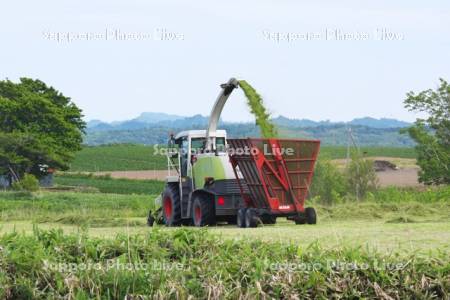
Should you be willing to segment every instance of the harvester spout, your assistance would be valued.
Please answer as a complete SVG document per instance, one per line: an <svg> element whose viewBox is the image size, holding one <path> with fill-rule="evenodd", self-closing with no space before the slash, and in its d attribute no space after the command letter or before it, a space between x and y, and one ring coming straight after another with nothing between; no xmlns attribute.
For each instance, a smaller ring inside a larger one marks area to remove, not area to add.
<svg viewBox="0 0 450 300"><path fill-rule="evenodd" d="M209 118L209 122L206 134L206 140L205 151L212 152L216 150L215 147L216 143L215 142L217 126L220 118L221 113L226 102L228 98L234 89L238 87L239 83L235 78L231 78L227 83L221 85L222 89L214 105Z"/></svg>

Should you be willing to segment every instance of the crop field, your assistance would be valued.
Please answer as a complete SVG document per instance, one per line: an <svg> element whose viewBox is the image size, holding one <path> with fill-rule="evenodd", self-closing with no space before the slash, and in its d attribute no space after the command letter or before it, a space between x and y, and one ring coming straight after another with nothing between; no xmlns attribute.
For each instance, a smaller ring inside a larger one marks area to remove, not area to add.
<svg viewBox="0 0 450 300"><path fill-rule="evenodd" d="M91 174L58 174L55 178L55 184L60 187L79 189L84 189L90 191L105 193L122 194L141 194L148 195L161 193L164 186L163 181L151 180L144 180L118 179L114 179L107 175L101 176L94 176Z"/></svg>
<svg viewBox="0 0 450 300"><path fill-rule="evenodd" d="M253 298L259 295L276 298L285 298L289 296L326 298L335 297L401 298L430 297L447 298L450 287L450 188L425 190L421 192L391 188L378 191L370 200L359 202L347 202L330 206L312 204L318 211L319 221L318 225L297 225L282 219L275 225L268 225L252 229L239 229L234 226L221 224L207 229L146 227L146 216L156 196L75 192L0 192L0 298L57 298L66 295L79 299L95 298L136 299L144 295L159 298Z"/></svg>
<svg viewBox="0 0 450 300"><path fill-rule="evenodd" d="M416 158L416 154L414 148L387 147L361 147L360 150L366 157L382 157L403 158L407 158L412 159ZM338 146L321 146L320 152L320 156L322 156L331 159L338 159L345 158L347 154L347 148Z"/></svg>
<svg viewBox="0 0 450 300"><path fill-rule="evenodd" d="M128 170L142 170L165 169L167 168L167 161L165 156L159 155L154 155L154 148L151 146L140 145L121 144L117 145L110 145L90 147L84 147L83 150L77 153L74 160L71 164L70 171L77 172L115 171Z"/></svg>
<svg viewBox="0 0 450 300"><path fill-rule="evenodd" d="M71 164L70 172L89 172L139 170L162 170L167 169L167 163L165 155L155 155L153 146L122 144L119 145L110 145L90 147L86 147L81 151L76 154L75 159ZM415 152L413 148L377 147L362 147L361 150L367 157L378 157L415 158ZM319 155L331 159L338 159L346 157L347 151L347 147L327 146L322 146Z"/></svg>

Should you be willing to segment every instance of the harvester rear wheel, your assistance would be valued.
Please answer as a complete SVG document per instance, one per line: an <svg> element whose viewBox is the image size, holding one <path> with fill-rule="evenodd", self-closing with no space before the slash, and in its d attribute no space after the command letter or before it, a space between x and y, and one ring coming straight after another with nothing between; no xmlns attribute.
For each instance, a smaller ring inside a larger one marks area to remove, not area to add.
<svg viewBox="0 0 450 300"><path fill-rule="evenodd" d="M181 213L180 198L178 188L174 185L167 185L162 198L162 209L164 222L166 226L179 226L181 223Z"/></svg>
<svg viewBox="0 0 450 300"><path fill-rule="evenodd" d="M246 227L250 228L254 228L257 227L258 223L258 218L257 214L255 210L250 208L249 210L248 208L245 214L245 223Z"/></svg>
<svg viewBox="0 0 450 300"><path fill-rule="evenodd" d="M306 221L308 224L316 224L317 222L317 216L314 208L310 207L308 207L305 209Z"/></svg>
<svg viewBox="0 0 450 300"><path fill-rule="evenodd" d="M213 202L211 198L205 195L199 195L195 196L193 203L193 207L192 216L193 224L198 227L201 227L209 225L213 225L215 222L215 212Z"/></svg>
<svg viewBox="0 0 450 300"><path fill-rule="evenodd" d="M240 208L237 213L237 219L236 223L239 228L245 228L246 226L245 222L246 208Z"/></svg>

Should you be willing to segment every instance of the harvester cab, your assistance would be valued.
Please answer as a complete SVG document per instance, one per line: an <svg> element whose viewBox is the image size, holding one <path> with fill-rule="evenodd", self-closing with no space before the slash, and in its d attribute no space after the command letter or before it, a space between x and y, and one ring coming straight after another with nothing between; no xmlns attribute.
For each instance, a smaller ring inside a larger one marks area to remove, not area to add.
<svg viewBox="0 0 450 300"><path fill-rule="evenodd" d="M255 139L233 139L229 146L226 131L217 129L223 107L234 89L238 88L239 82L232 77L227 83L221 85L221 91L212 109L207 130L187 130L171 136L168 145L167 157L168 165L168 174L164 191L158 199L161 207L157 219L168 226L190 225L201 226L213 225L219 222L225 222L243 227L256 227L259 223L274 224L277 217L282 216L293 220L297 223L316 223L315 211L303 207L319 146L319 141L280 140L276 139L265 140L261 139L257 143ZM281 145L288 145L298 152L291 159L281 152L265 153L267 149L280 150ZM148 224L152 225L155 219L154 214L150 211Z"/></svg>

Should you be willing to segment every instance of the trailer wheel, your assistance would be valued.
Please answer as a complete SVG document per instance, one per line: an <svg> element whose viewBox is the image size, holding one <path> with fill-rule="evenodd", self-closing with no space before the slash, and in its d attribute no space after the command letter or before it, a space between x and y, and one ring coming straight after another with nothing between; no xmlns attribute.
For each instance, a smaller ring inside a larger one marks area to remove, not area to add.
<svg viewBox="0 0 450 300"><path fill-rule="evenodd" d="M308 207L305 209L306 221L308 224L316 224L317 222L317 216L314 208L310 207Z"/></svg>
<svg viewBox="0 0 450 300"><path fill-rule="evenodd" d="M258 223L258 217L255 210L250 208L249 210L248 208L245 214L245 226L249 228L253 228L257 227Z"/></svg>
<svg viewBox="0 0 450 300"><path fill-rule="evenodd" d="M208 197L200 194L195 196L193 203L193 207L192 216L193 224L198 227L201 227L214 224L215 214L214 206L212 200Z"/></svg>
<svg viewBox="0 0 450 300"><path fill-rule="evenodd" d="M245 222L246 210L248 209L244 208L240 208L237 213L237 219L236 223L239 228L245 228L246 226Z"/></svg>
<svg viewBox="0 0 450 300"><path fill-rule="evenodd" d="M260 216L262 217L260 218L263 224L267 224L271 225L276 224L276 219L278 219L274 216L270 215L262 215L264 216Z"/></svg>
<svg viewBox="0 0 450 300"><path fill-rule="evenodd" d="M229 216L231 217L228 217L226 221L228 225L236 225L237 223L237 217L233 216Z"/></svg>
<svg viewBox="0 0 450 300"><path fill-rule="evenodd" d="M172 185L167 185L162 198L162 209L164 222L166 226L179 226L181 222L181 214L180 199L179 192L177 187Z"/></svg>
<svg viewBox="0 0 450 300"><path fill-rule="evenodd" d="M299 213L299 214L291 218L293 219L290 219L294 221L296 225L300 225L308 223L307 222L305 213Z"/></svg>

